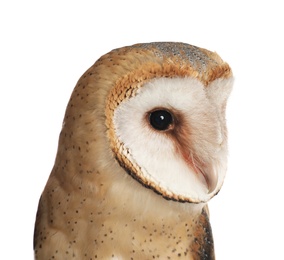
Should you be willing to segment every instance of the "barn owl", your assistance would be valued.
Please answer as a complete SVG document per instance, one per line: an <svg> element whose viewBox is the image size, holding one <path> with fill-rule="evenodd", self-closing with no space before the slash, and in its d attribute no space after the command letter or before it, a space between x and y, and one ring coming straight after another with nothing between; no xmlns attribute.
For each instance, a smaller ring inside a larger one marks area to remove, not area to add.
<svg viewBox="0 0 284 260"><path fill-rule="evenodd" d="M225 116L226 103L232 87L233 79L230 67L217 54L201 48L184 43L166 42L138 44L113 50L100 58L82 76L74 89L67 107L60 135L56 161L39 202L34 235L34 249L35 259L192 259L215 259L213 239L208 215L207 202L220 190L226 173L227 135Z"/></svg>

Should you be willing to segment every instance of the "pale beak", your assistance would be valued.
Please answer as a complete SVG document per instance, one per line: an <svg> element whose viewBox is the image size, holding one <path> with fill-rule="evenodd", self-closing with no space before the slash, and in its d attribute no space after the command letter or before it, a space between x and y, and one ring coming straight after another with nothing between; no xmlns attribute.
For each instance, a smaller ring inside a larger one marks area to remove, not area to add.
<svg viewBox="0 0 284 260"><path fill-rule="evenodd" d="M214 191L217 185L218 181L218 175L216 171L211 167L208 168L210 169L206 169L206 166L205 169L202 171L200 171L204 178L205 178L208 190L208 194Z"/></svg>
<svg viewBox="0 0 284 260"><path fill-rule="evenodd" d="M208 194L209 194L214 191L217 185L218 181L218 175L217 171L214 170L212 166L207 166L203 163L202 163L198 160L191 155L193 154L187 155L183 154L185 160L189 167L194 170L194 171L201 182L206 186L207 186L208 192L207 190Z"/></svg>

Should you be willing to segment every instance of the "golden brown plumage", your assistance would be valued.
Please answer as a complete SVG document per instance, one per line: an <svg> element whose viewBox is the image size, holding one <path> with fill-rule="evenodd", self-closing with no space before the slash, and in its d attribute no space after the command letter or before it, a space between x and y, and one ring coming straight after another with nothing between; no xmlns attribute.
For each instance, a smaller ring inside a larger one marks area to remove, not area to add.
<svg viewBox="0 0 284 260"><path fill-rule="evenodd" d="M202 199L191 199L187 193L176 194L169 188L163 186L159 187L147 177L147 170L136 162L131 150L120 138L115 112L119 106L138 95L145 84L156 78L195 78L208 89L217 80L230 79L232 75L229 66L221 60L217 54L190 45L179 43L151 43L131 46L115 50L101 57L79 80L73 92L67 107L62 130L60 136L56 161L45 188L40 199L35 227L34 240L35 259L167 259L214 259L214 249L206 202L217 193L223 183L222 179L215 183L212 192L208 190ZM220 129L223 140L221 144L216 144L220 133L209 128L210 135L203 144L203 139L197 143L188 141L187 146L192 145L190 156L185 153L188 159L192 155L188 168L194 168L195 163L208 168L218 163L219 150L224 146L222 153L226 153L226 127L222 125ZM221 105L220 115L213 117L212 122L223 117L226 98ZM193 128L177 140L174 135L171 141L180 140L186 136L194 138ZM207 151L205 145L212 140L212 148ZM212 110L208 115L215 113L215 106L211 103ZM198 143L202 146L202 150L197 149ZM180 129L176 135L182 135ZM209 97L214 96L208 92Z"/></svg>

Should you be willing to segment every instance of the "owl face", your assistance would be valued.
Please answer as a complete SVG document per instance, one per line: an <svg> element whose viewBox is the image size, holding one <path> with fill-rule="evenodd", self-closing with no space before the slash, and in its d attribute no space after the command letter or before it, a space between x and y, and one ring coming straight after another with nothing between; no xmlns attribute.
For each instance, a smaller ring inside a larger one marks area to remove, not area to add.
<svg viewBox="0 0 284 260"><path fill-rule="evenodd" d="M225 122L225 105L231 89L232 79L217 79L206 86L200 81L192 77L180 77L168 78L163 77L152 79L139 87L131 97L123 100L115 109L111 121L114 130L111 143L116 159L125 170L142 184L168 199L186 202L206 202L218 192L224 180L226 169L227 140Z"/></svg>

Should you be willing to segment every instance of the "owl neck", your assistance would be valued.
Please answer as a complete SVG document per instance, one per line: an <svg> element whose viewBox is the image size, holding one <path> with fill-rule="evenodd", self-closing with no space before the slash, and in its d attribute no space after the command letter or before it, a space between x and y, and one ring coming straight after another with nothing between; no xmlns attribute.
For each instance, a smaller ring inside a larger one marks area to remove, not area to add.
<svg viewBox="0 0 284 260"><path fill-rule="evenodd" d="M133 253L133 259L148 259L156 255L152 252L159 252L160 258L165 259L169 257L174 260L180 256L186 257L186 259L214 259L213 241L206 205L202 204L180 203L176 201L170 201L165 199L151 190L147 189L131 179L123 178L122 186L118 185L118 182L111 186L101 199L101 203L96 205L100 216L94 221L98 227L103 228L96 236L97 241L105 241L106 237L103 235L111 233L113 240L109 241L111 247L116 248L117 252L121 252L125 250ZM103 254L104 248L101 252L100 245L97 246L98 254ZM126 259L129 255L125 254L121 257Z"/></svg>

